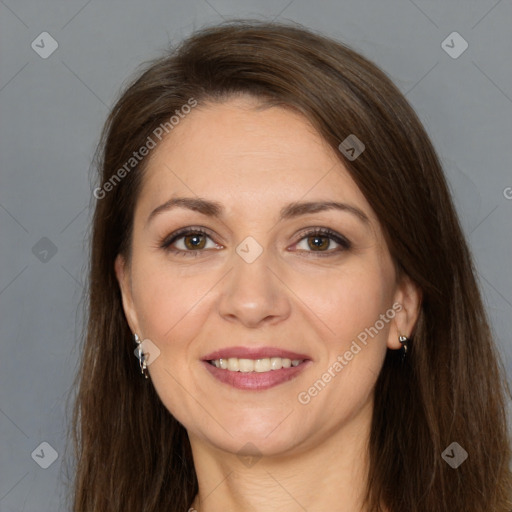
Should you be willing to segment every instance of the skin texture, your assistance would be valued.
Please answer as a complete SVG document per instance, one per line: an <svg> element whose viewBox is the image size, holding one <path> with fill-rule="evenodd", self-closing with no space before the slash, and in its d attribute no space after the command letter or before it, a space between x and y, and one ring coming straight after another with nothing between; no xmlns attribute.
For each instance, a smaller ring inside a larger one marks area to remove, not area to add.
<svg viewBox="0 0 512 512"><path fill-rule="evenodd" d="M398 334L410 335L416 320L420 299L419 291L406 277L399 282L377 218L337 156L303 116L282 107L260 108L253 98L241 97L196 107L151 154L135 212L131 262L119 256L115 264L126 316L133 332L155 344L161 353L149 367L150 378L165 406L188 430L200 489L194 505L199 512L221 510L282 511L359 510L367 466L366 445L370 430L374 387L387 349L400 349ZM238 390L213 378L200 360L213 350L240 345L255 347L272 346L307 354L312 361L295 379L263 391ZM371 326L397 302L401 308L361 350L307 405L299 402L297 396L312 386L351 345L360 333ZM367 224L348 211L328 210L279 221L281 207L297 201L339 201L356 207L368 217ZM180 207L159 213L147 222L149 214L174 196L199 197L221 203L225 210L220 220ZM190 253L178 255L160 247L161 241L180 228L201 226L209 231L203 250L188 249L182 237L172 245ZM320 240L323 253L304 234L306 227L331 229L351 241L348 250L328 238ZM264 250L254 262L248 264L235 250L247 236L253 237ZM245 459L239 455L256 455L260 459Z"/></svg>

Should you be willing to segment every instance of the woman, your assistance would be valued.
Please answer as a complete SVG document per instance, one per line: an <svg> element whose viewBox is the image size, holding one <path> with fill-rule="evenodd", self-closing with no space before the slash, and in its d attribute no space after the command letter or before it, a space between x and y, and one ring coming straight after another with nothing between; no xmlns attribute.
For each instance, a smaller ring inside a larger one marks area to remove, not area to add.
<svg viewBox="0 0 512 512"><path fill-rule="evenodd" d="M75 512L131 511L322 510L351 511L510 511L509 448L504 408L506 388L473 271L472 263L436 153L412 108L381 70L348 47L297 26L239 21L197 32L172 53L152 62L122 94L104 128L92 239L88 324L74 418L75 446L78 464L74 497Z"/></svg>

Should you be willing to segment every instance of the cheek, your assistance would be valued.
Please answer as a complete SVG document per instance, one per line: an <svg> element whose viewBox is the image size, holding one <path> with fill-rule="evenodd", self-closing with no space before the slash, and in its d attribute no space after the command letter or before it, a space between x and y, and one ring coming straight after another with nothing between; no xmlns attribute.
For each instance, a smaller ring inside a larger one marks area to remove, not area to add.
<svg viewBox="0 0 512 512"><path fill-rule="evenodd" d="M146 255L138 261L134 258L132 269L132 285L134 302L143 336L155 344L159 351L158 356L149 367L151 380L162 402L178 421L185 424L202 413L197 411L198 403L203 407L208 407L208 402L198 402L198 397L205 396L197 377L202 371L198 358L201 355L197 341L207 337L205 330L214 305L217 288L223 274L215 270L202 272L189 275L160 257L150 258Z"/></svg>
<svg viewBox="0 0 512 512"><path fill-rule="evenodd" d="M348 265L342 269L318 276L313 280L303 277L299 277L295 286L298 295L306 298L305 302L325 326L324 332L335 347L340 350L358 336L374 325L379 319L391 307L394 290L393 283L394 276L390 262L380 261L375 258L359 259L356 265ZM385 322L383 327L379 321L378 328L380 337L384 338L387 333L389 322Z"/></svg>
<svg viewBox="0 0 512 512"><path fill-rule="evenodd" d="M180 276L178 272L170 270L170 266L157 261L150 263L146 262L143 266L132 266L139 271L133 273L132 281L134 301L143 336L153 342L159 348L159 355L149 367L149 371L153 385L162 402L178 421L186 422L197 415L195 399L185 398L202 396L189 369L198 364L194 341L200 336L207 317L210 296L209 292L218 280L209 275L190 277Z"/></svg>
<svg viewBox="0 0 512 512"><path fill-rule="evenodd" d="M158 344L165 345L167 340L176 339L176 334L181 332L180 339L186 338L188 333L183 331L198 329L202 323L196 319L201 310L203 302L208 299L208 293L216 283L214 277L206 274L189 277L182 276L176 271L172 271L169 265L156 258L152 261L147 259L145 265L138 265L134 261L133 293L135 305L144 336L151 339ZM191 337L195 332L190 332Z"/></svg>
<svg viewBox="0 0 512 512"><path fill-rule="evenodd" d="M390 324L394 315L392 308L394 275L392 263L374 256L366 259L359 259L357 265L348 265L342 270L332 273L324 278L315 280L315 287L303 280L301 291L303 295L309 292L309 306L329 329L323 329L322 339L326 355L317 374L310 384L314 387L317 379L321 380L312 392L314 397L317 392L323 396L316 403L320 407L336 404L337 410L348 412L356 409L367 400L373 389L384 360L387 349L387 341ZM323 389L323 384L330 382L334 384L326 384L327 391L320 393L316 388Z"/></svg>
<svg viewBox="0 0 512 512"><path fill-rule="evenodd" d="M307 379L297 398L300 403L316 411L336 411L324 425L325 417L319 412L313 415L313 421L319 430L329 425L336 429L368 404L386 355L389 326L394 312L391 308L392 295L387 274L373 267L345 273L323 283L317 282L314 295L310 295L312 308L329 330L329 335L317 341L322 344L325 351L324 357L311 376Z"/></svg>

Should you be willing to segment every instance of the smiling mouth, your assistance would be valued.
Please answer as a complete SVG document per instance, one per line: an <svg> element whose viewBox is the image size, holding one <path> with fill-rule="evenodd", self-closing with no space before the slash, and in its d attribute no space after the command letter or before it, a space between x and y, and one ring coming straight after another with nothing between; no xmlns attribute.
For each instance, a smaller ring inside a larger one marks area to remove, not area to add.
<svg viewBox="0 0 512 512"><path fill-rule="evenodd" d="M208 361L208 363L215 367L226 371L248 373L252 372L259 373L263 373L278 370L285 368L297 367L305 361L305 359L298 359L292 360L288 358L275 357L269 358L252 359L231 357L233 358L222 358Z"/></svg>

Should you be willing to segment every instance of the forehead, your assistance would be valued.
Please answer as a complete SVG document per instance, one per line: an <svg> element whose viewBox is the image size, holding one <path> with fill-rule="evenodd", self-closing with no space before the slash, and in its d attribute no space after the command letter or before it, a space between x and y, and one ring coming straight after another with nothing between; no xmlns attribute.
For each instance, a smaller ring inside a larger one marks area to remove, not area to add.
<svg viewBox="0 0 512 512"><path fill-rule="evenodd" d="M260 208L264 202L270 209L275 202L276 208L286 202L321 198L350 201L365 209L370 218L372 214L369 205L337 155L304 116L290 109L276 106L263 108L260 102L253 98L243 97L197 107L184 117L151 153L146 170L139 200L143 202L159 203L168 200L170 194L209 197L228 202L242 202L248 207Z"/></svg>

